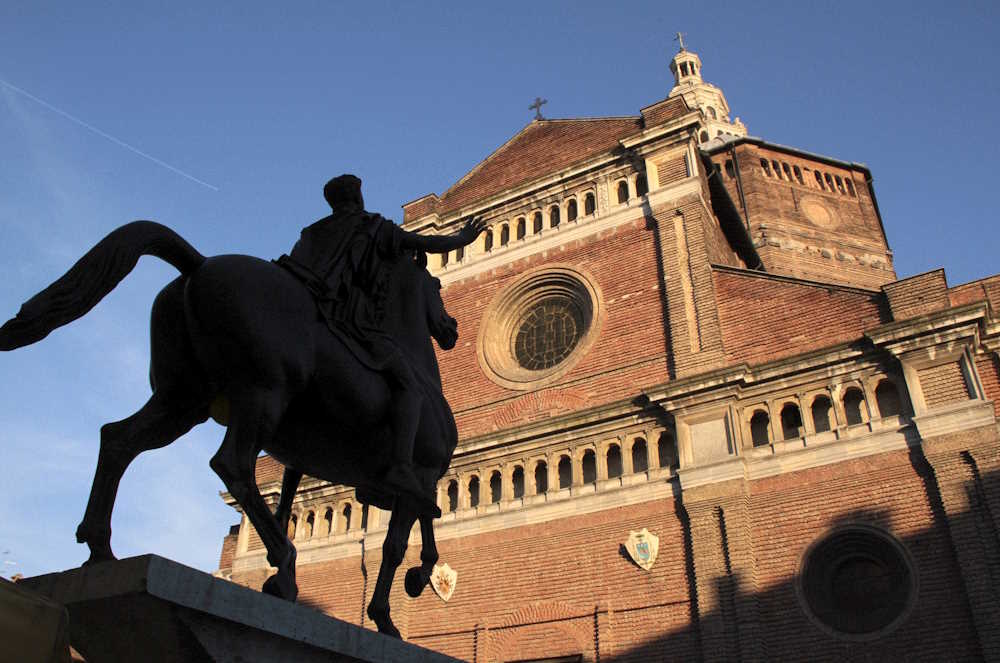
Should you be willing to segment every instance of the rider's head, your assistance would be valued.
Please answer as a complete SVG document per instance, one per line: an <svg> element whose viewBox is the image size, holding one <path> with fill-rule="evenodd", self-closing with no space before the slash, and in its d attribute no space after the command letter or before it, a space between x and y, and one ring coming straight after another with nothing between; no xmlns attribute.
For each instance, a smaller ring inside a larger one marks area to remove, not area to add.
<svg viewBox="0 0 1000 663"><path fill-rule="evenodd" d="M361 179L351 174L345 174L328 181L324 188L324 197L332 209L336 210L357 208L363 210L364 204L361 189Z"/></svg>

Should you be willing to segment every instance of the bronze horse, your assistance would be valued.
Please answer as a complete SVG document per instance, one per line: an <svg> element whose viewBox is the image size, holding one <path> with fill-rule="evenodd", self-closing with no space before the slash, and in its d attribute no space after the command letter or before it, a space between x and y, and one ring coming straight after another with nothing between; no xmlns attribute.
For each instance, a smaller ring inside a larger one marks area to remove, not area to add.
<svg viewBox="0 0 1000 663"><path fill-rule="evenodd" d="M77 540L91 548L88 564L112 559L110 519L120 479L130 462L143 451L164 447L211 416L227 427L223 441L210 463L257 530L277 571L264 584L263 591L294 602L298 591L295 579L296 550L285 534L291 503L303 472L331 482L356 487L358 500L392 511L376 586L367 613L381 632L400 637L389 616L389 592L396 570L403 560L410 531L419 518L422 537L421 564L407 571L405 588L412 597L421 593L437 560L432 520L407 499L382 492L376 479L390 463L384 414L390 393L383 377L359 358L358 348L327 330L307 289L280 265L248 256L228 255L205 258L172 230L151 221L137 221L118 228L96 245L62 277L23 305L17 316L0 327L0 350L10 350L39 341L54 329L84 315L129 274L142 255L153 255L173 265L182 274L157 294L151 315L151 397L135 415L102 427L98 463L85 515L77 530ZM445 310L440 294L440 282L427 272L422 254L406 253L392 264L388 297L393 303L384 327L411 361L423 390L423 404L414 451L414 465L429 500L434 500L436 483L448 467L458 439L454 419L441 390L441 382L431 337L446 351L457 343L457 323ZM255 483L255 462L262 449L286 465L277 514L272 514Z"/></svg>

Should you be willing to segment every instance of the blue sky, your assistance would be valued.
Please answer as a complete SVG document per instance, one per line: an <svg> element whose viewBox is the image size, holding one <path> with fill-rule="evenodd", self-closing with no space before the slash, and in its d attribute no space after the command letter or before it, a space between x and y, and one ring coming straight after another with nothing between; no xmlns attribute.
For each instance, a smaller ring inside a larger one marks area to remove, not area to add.
<svg viewBox="0 0 1000 663"><path fill-rule="evenodd" d="M534 96L547 98L546 117L629 115L668 94L675 31L701 56L705 78L721 87L753 136L869 165L899 276L944 266L952 285L997 273L998 234L995 211L998 86L998 10L995 3L684 3L654 2L357 3L307 2L174 3L105 2L96 8L70 3L4 1L0 16L0 316L5 320L112 228L135 218L152 218L175 228L205 254L243 253L272 258L291 248L301 227L325 214L321 186L331 176L352 171L364 178L367 207L399 220L401 203L442 191L531 120ZM155 293L175 275L168 266L148 258L91 314L32 347L0 355L0 448L5 476L0 529L1 574L34 574L79 565L88 553L74 541L96 460L99 426L132 414L147 398L148 314ZM237 515L217 498L222 484L207 466L223 430L210 422L169 447L140 456L122 481L113 523L115 552L121 557L153 551L205 570L215 569L222 537Z"/></svg>

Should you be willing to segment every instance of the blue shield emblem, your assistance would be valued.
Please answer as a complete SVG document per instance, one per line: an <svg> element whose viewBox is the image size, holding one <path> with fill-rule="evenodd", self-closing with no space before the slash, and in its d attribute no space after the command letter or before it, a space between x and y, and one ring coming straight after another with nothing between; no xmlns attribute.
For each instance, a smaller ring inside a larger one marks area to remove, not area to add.
<svg viewBox="0 0 1000 663"><path fill-rule="evenodd" d="M646 562L650 560L651 554L650 550L649 543L645 541L636 543L636 552L640 562Z"/></svg>

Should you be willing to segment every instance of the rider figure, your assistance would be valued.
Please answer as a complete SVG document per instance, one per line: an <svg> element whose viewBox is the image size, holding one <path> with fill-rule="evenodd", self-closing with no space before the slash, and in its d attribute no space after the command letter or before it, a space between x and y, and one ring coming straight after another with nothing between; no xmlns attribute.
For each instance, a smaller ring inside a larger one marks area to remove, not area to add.
<svg viewBox="0 0 1000 663"><path fill-rule="evenodd" d="M470 244L484 227L480 220L469 221L457 234L446 236L425 236L405 231L390 220L364 210L360 178L346 174L330 180L324 187L324 196L333 211L330 215L305 228L290 255L284 255L277 261L305 283L315 298L321 314L334 333L347 336L361 346L368 356L360 359L384 375L391 392L390 411L392 461L381 481L392 493L410 496L422 512L438 510L414 472L413 451L423 397L409 361L381 326L386 306L395 306L394 302L384 300L391 263L405 251L444 253Z"/></svg>

